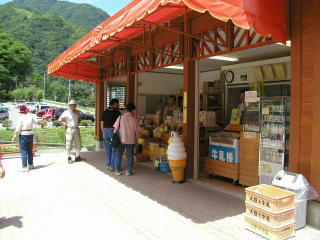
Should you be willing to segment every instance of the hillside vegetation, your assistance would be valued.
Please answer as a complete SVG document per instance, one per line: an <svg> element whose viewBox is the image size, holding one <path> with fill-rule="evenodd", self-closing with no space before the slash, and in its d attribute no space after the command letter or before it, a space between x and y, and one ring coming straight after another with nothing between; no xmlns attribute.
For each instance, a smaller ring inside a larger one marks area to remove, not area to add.
<svg viewBox="0 0 320 240"><path fill-rule="evenodd" d="M109 17L107 13L100 9L95 7L88 4L78 4L65 1L49 0L15 0L11 3L16 7L21 8L30 8L54 15L59 16L68 21L74 24L83 28L88 31L96 26Z"/></svg>
<svg viewBox="0 0 320 240"><path fill-rule="evenodd" d="M27 91L28 83L36 83L41 90L44 88L44 81L43 77L47 70L47 65L86 34L91 29L106 19L109 15L103 11L87 4L77 4L63 1L51 0L14 0L14 1L0 6L0 33L3 33L6 38L11 39L9 42L18 46L22 45L27 48L23 52L28 52L31 57L25 58L24 64L26 71L21 72L11 70L21 68L21 63L15 60L16 66L8 63L9 56L0 55L0 67L1 91L0 100L19 99L30 99L39 100L39 91ZM46 76L45 96L52 100L65 102L68 97L68 80L61 78L58 79L51 76ZM71 81L71 97L80 100L89 106L94 105L94 85L78 81ZM7 54L10 46L2 44L0 50ZM13 92L13 87L21 88L21 90ZM25 94L28 92L37 92L37 94Z"/></svg>

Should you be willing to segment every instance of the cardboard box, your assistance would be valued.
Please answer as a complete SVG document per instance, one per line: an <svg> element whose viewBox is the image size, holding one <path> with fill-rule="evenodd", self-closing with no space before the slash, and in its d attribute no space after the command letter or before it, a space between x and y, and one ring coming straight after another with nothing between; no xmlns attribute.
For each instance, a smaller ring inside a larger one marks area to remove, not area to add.
<svg viewBox="0 0 320 240"><path fill-rule="evenodd" d="M149 142L149 155L150 161L152 161L157 158L162 157L167 157L167 144L163 143L155 142Z"/></svg>
<svg viewBox="0 0 320 240"><path fill-rule="evenodd" d="M214 86L214 82L203 82L203 91L204 93L208 93L210 89L212 91Z"/></svg>

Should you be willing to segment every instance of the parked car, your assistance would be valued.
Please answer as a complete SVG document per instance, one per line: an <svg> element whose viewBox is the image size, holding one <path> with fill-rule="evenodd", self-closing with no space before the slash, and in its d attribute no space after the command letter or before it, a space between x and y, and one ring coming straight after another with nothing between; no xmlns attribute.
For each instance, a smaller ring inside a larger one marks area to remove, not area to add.
<svg viewBox="0 0 320 240"><path fill-rule="evenodd" d="M9 109L5 104L1 103L0 104L0 108L4 109L8 111L9 111Z"/></svg>
<svg viewBox="0 0 320 240"><path fill-rule="evenodd" d="M53 121L58 120L62 113L66 110L68 109L65 108L59 108L55 109L52 115L52 119Z"/></svg>
<svg viewBox="0 0 320 240"><path fill-rule="evenodd" d="M54 113L57 108L47 108L44 115L42 115L42 119L45 120L49 121L52 120L53 116Z"/></svg>
<svg viewBox="0 0 320 240"><path fill-rule="evenodd" d="M37 112L45 108L49 108L51 106L44 104L37 104L31 111L32 113L37 114Z"/></svg>
<svg viewBox="0 0 320 240"><path fill-rule="evenodd" d="M9 114L8 109L0 107L0 121L3 122L1 121L9 119Z"/></svg>
<svg viewBox="0 0 320 240"><path fill-rule="evenodd" d="M25 104L30 111L30 112L34 113L35 109L36 111L36 106L39 104L36 102L25 102Z"/></svg>
<svg viewBox="0 0 320 240"><path fill-rule="evenodd" d="M36 113L36 114L38 117L42 117L46 112L46 109L50 108L54 108L52 106L44 105L39 105L38 110Z"/></svg>
<svg viewBox="0 0 320 240"><path fill-rule="evenodd" d="M93 115L84 113L81 111L80 112L81 120L90 120L93 124L95 120L95 117Z"/></svg>

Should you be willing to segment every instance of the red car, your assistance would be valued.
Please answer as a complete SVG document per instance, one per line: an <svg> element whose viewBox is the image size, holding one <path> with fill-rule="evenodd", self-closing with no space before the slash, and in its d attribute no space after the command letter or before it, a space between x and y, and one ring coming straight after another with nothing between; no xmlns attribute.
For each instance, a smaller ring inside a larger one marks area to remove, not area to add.
<svg viewBox="0 0 320 240"><path fill-rule="evenodd" d="M45 109L40 110L37 112L37 116L40 117L41 117L46 114L46 113L49 108L45 108Z"/></svg>
<svg viewBox="0 0 320 240"><path fill-rule="evenodd" d="M46 109L50 108L54 108L52 106L42 105L37 108L39 109L36 113L36 114L38 117L42 117L46 112Z"/></svg>
<svg viewBox="0 0 320 240"><path fill-rule="evenodd" d="M54 115L55 111L57 108L46 108L48 109L43 109L45 110L45 114L43 116L42 114L42 119L45 120L49 121L52 120Z"/></svg>

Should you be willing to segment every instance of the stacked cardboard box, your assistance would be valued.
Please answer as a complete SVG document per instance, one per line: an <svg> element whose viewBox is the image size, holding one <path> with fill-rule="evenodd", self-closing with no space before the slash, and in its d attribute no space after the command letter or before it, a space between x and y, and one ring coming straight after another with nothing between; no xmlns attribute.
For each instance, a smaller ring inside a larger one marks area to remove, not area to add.
<svg viewBox="0 0 320 240"><path fill-rule="evenodd" d="M246 228L268 239L277 240L282 240L294 236L295 232L295 193L275 187L263 184L247 188L246 189L246 216L245 220Z"/></svg>
<svg viewBox="0 0 320 240"><path fill-rule="evenodd" d="M167 144L162 142L149 142L149 158L151 162L157 158L163 157L167 157Z"/></svg>
<svg viewBox="0 0 320 240"><path fill-rule="evenodd" d="M152 142L161 142L161 139L159 138L153 138L143 137L139 137L138 140L138 149L139 149L138 153L144 156L148 156L149 158L149 143ZM140 158L145 159L145 157L140 156Z"/></svg>
<svg viewBox="0 0 320 240"><path fill-rule="evenodd" d="M222 80L214 80L216 81L208 82L203 82L203 93L207 93L216 94L223 93L225 90L225 82Z"/></svg>

